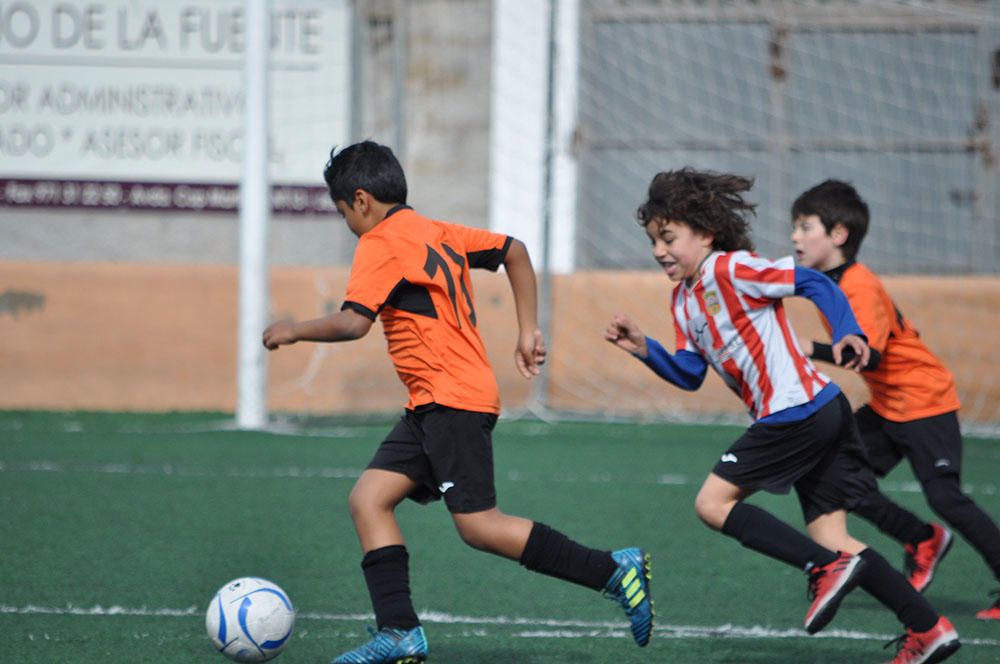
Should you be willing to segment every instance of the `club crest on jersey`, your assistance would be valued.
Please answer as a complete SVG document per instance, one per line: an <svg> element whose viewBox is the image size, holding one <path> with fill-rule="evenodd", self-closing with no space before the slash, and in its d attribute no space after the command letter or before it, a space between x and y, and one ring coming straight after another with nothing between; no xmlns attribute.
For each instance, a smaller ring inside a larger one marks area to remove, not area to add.
<svg viewBox="0 0 1000 664"><path fill-rule="evenodd" d="M721 307L718 294L714 291L706 291L704 298L707 313L713 316L719 313L721 309Z"/></svg>

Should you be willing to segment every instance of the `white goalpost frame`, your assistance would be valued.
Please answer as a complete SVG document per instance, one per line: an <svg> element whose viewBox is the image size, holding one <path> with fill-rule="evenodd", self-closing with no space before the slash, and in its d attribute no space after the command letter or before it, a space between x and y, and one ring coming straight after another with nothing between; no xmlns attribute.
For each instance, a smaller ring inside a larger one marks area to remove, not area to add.
<svg viewBox="0 0 1000 664"><path fill-rule="evenodd" d="M577 162L574 145L577 134L578 99L579 91L580 17L580 0L557 0L557 13L555 27L556 53L554 69L553 127L552 146L553 152L551 198L551 238L550 255L552 272L559 274L572 273L575 268L575 246L578 191Z"/></svg>
<svg viewBox="0 0 1000 664"><path fill-rule="evenodd" d="M489 201L490 229L517 237L525 243L539 276L539 327L547 337L551 335L550 318L552 275L573 272L575 254L577 166L573 148L577 110L579 42L579 0L550 0L544 4L525 0L495 0L493 8ZM528 410L539 416L547 412L548 375L544 373L533 385Z"/></svg>
<svg viewBox="0 0 1000 664"><path fill-rule="evenodd" d="M579 39L579 0L551 0L556 12L555 34L549 35L548 3L538 3L531 0L495 0L493 10L489 207L490 229L513 235L525 243L537 269L563 274L573 272L576 205L576 159L572 152L576 121ZM554 87L552 103L551 180L547 189L545 167L548 146L546 131L550 39L555 39ZM550 213L548 265L542 263L545 256L544 229L546 205Z"/></svg>
<svg viewBox="0 0 1000 664"><path fill-rule="evenodd" d="M268 320L269 282L267 250L268 223L270 214L270 187L268 170L270 1L266 0L245 0L246 24L246 46L244 54L243 83L245 98L243 137L243 158L240 188L240 235L238 357L238 400L236 418L237 426L242 429L260 429L265 427L268 419L267 396L267 357L261 341L261 334Z"/></svg>

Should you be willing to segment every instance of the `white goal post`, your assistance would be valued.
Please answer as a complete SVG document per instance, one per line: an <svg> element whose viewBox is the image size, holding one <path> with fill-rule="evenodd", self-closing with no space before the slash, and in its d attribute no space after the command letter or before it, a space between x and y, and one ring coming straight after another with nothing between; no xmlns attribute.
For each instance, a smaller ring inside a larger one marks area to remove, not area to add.
<svg viewBox="0 0 1000 664"><path fill-rule="evenodd" d="M268 223L270 212L270 189L268 169L269 101L269 82L270 2L266 0L246 0L246 48L244 54L244 83L245 97L242 175L240 185L240 242L238 352L238 390L237 425L243 429L259 429L266 426L268 418L267 395L267 356L260 337L268 319L269 275L267 255Z"/></svg>

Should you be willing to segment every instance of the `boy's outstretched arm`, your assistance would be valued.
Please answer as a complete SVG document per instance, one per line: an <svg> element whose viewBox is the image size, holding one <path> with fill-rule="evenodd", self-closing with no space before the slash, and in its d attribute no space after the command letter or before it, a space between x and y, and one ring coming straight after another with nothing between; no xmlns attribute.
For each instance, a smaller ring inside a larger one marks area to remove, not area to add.
<svg viewBox="0 0 1000 664"><path fill-rule="evenodd" d="M537 289L535 273L527 250L523 242L513 238L504 259L504 266L512 289L519 328L518 342L515 351L515 363L522 376L529 379L540 374L542 364L544 364L546 353L544 339L537 321Z"/></svg>
<svg viewBox="0 0 1000 664"><path fill-rule="evenodd" d="M615 315L605 330L605 339L620 348L641 359L646 359L649 353L645 335L635 322L625 315L620 313Z"/></svg>
<svg viewBox="0 0 1000 664"><path fill-rule="evenodd" d="M640 328L629 317L618 313L609 324L605 331L605 339L636 357L662 378L685 390L696 390L702 385L707 371L707 362L700 354L682 349L672 355L656 340L644 335Z"/></svg>
<svg viewBox="0 0 1000 664"><path fill-rule="evenodd" d="M317 319L298 322L284 320L274 323L266 328L263 333L263 345L269 350L276 350L279 346L293 344L300 341L332 342L353 340L363 337L371 328L373 321L366 317L350 309L346 309Z"/></svg>

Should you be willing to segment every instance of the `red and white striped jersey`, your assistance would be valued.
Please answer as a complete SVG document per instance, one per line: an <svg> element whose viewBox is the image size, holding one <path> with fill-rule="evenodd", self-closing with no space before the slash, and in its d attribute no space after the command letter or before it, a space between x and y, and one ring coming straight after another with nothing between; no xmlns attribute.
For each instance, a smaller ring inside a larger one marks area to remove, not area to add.
<svg viewBox="0 0 1000 664"><path fill-rule="evenodd" d="M795 295L795 268L792 256L772 261L746 251L715 252L708 256L700 268L701 278L691 286L682 281L673 292L672 306L676 336L676 349L700 353L745 404L755 421L785 409L810 402L831 380L818 371L799 347L781 299Z"/></svg>

